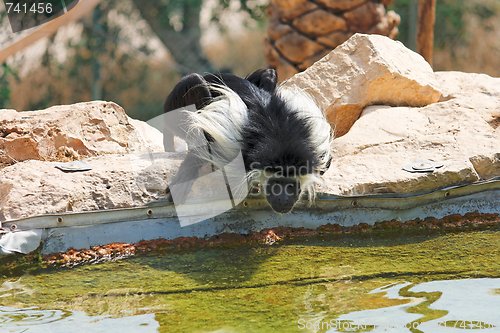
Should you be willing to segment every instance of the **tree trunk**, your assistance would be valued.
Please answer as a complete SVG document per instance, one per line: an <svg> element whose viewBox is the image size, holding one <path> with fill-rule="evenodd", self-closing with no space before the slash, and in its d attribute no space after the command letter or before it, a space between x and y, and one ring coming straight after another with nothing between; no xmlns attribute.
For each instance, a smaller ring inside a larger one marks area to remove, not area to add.
<svg viewBox="0 0 500 333"><path fill-rule="evenodd" d="M432 65L433 50L434 34L435 12L436 0L419 0L418 9L418 21L417 44L417 50L424 58L428 63Z"/></svg>
<svg viewBox="0 0 500 333"><path fill-rule="evenodd" d="M199 0L186 1L182 6L182 30L176 31L169 21L169 10L166 5L158 1L151 1L133 0L142 17L148 22L151 28L168 50L174 59L178 66L178 71L182 74L196 72L200 73L213 71L213 67L204 54L200 42L201 37L200 18L200 13L203 1Z"/></svg>
<svg viewBox="0 0 500 333"><path fill-rule="evenodd" d="M283 80L305 69L327 54L333 49L345 41L356 32L386 35L393 39L397 36L400 17L393 11L386 12L386 7L392 0L272 0L269 9L270 21L266 43L266 56L270 65L278 70L279 79Z"/></svg>
<svg viewBox="0 0 500 333"><path fill-rule="evenodd" d="M103 91L101 55L107 49L105 48L106 42L106 35L108 32L107 17L103 10L102 5L98 5L94 10L92 17L92 37L89 44L89 50L92 55L90 60L91 62L91 96L92 100L103 100Z"/></svg>

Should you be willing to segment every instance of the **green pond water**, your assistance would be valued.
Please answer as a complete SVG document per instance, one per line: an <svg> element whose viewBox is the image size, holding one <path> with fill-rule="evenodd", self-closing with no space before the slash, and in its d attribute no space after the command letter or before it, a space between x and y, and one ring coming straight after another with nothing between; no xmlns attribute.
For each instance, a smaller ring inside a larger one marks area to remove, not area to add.
<svg viewBox="0 0 500 333"><path fill-rule="evenodd" d="M287 241L271 246L202 249L182 252L173 251L133 257L118 261L70 268L49 268L18 258L2 259L0 269L0 332L295 332L500 332L500 230L449 233L419 234L366 234Z"/></svg>

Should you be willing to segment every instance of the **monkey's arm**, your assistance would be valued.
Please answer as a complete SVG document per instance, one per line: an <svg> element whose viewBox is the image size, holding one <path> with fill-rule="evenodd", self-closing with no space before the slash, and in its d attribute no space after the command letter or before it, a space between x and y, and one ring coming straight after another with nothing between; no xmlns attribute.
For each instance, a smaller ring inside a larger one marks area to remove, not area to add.
<svg viewBox="0 0 500 333"><path fill-rule="evenodd" d="M181 79L168 96L164 104L164 113L192 105L199 109L211 102L212 96L207 82L200 74L190 74ZM165 117L164 145L165 151L175 151L174 144L174 136L184 138L186 129L184 127L185 124L181 124L176 121L168 121L173 119L182 118L180 117Z"/></svg>
<svg viewBox="0 0 500 333"><path fill-rule="evenodd" d="M200 74L193 73L184 77L179 81L168 96L164 104L164 112L168 112L180 108L190 105L195 105L196 109L200 109L204 106L209 103L212 97L207 81Z"/></svg>
<svg viewBox="0 0 500 333"><path fill-rule="evenodd" d="M164 104L164 112L168 112L193 105L199 109L210 103L213 97L210 91L208 82L200 74L190 74L181 79L168 96ZM178 203L184 202L191 188L192 184L200 175L203 166L207 163L194 154L194 152L188 151L185 159L180 166L178 171L169 183L167 190L170 201L172 198L171 187L174 186L176 194L175 196ZM186 124L173 121L165 124L164 143L165 151L175 151L174 146L174 136L185 138ZM182 117L173 117L169 119L185 119Z"/></svg>

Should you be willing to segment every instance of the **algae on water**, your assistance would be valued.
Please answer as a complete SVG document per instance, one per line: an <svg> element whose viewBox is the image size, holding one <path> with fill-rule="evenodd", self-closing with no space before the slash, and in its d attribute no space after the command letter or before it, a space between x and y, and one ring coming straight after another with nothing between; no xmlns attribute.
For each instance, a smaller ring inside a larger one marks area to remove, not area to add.
<svg viewBox="0 0 500 333"><path fill-rule="evenodd" d="M339 316L359 310L375 309L408 303L408 299L388 299L383 293L369 294L371 290L393 283L407 282L416 283L425 281L474 277L500 277L500 231L482 231L478 232L422 235L357 235L294 241L271 247L263 246L232 248L216 248L133 257L125 260L68 269L36 268L28 276L16 271L3 271L2 287L0 291L0 305L21 308L60 309L66 311L82 311L90 315L109 315L116 318L153 313L161 332L200 332L222 330L233 332L307 332L299 323L322 323L335 321ZM426 306L416 306L409 311L421 313L425 321L445 315Z"/></svg>

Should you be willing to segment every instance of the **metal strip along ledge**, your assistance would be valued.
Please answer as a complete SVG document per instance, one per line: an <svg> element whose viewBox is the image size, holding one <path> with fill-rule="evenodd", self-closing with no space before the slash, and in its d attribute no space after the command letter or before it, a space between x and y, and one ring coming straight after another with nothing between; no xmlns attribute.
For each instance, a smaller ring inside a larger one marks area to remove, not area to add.
<svg viewBox="0 0 500 333"><path fill-rule="evenodd" d="M15 231L44 229L42 253L49 253L65 251L70 248L83 248L115 242L124 242L129 243L160 238L169 239L180 237L206 237L226 232L240 233L242 234L280 226L314 228L330 223L348 226L364 223L372 224L395 219L402 222L418 218L434 217L439 218L453 214L463 214L471 212L500 214L500 176L490 180L462 186L449 187L427 193L398 195L390 194L382 194L363 196L336 196L325 194L318 195L314 205L310 207L304 204L299 205L292 213L282 215L271 212L263 198L250 198L246 200L235 209L205 221L184 227L180 226L173 203L157 201L143 207L73 213L53 214L6 221L2 223L3 227Z"/></svg>

